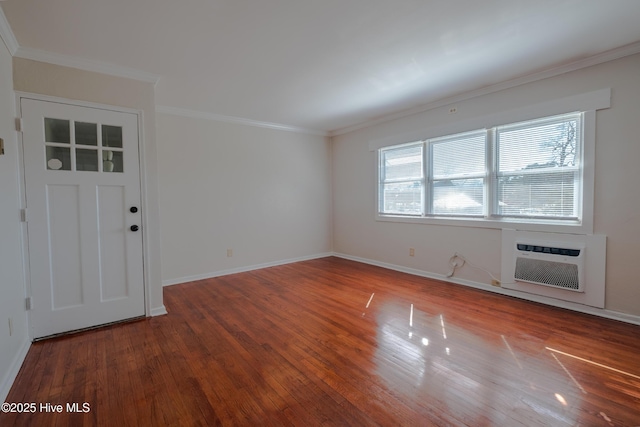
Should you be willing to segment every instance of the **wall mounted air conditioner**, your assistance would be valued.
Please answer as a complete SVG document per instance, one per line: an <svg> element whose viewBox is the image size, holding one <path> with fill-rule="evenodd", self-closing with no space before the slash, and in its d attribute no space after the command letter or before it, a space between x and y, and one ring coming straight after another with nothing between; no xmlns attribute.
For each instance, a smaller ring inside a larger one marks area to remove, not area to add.
<svg viewBox="0 0 640 427"><path fill-rule="evenodd" d="M584 292L584 245L574 244L567 242L540 241L531 239L521 239L516 241L513 248L515 261L513 267L515 280L577 292Z"/></svg>
<svg viewBox="0 0 640 427"><path fill-rule="evenodd" d="M502 230L502 287L535 295L584 304L600 308L604 307L605 288L606 236L598 235L579 235L539 232L531 232L511 230Z"/></svg>

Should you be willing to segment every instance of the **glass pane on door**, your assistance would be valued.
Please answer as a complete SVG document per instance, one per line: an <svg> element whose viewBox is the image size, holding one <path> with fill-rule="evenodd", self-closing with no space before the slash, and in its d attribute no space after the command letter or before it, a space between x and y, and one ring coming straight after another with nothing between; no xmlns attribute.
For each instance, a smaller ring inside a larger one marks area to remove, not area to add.
<svg viewBox="0 0 640 427"><path fill-rule="evenodd" d="M102 125L102 145L105 147L123 148L122 137L122 127L106 125Z"/></svg>
<svg viewBox="0 0 640 427"><path fill-rule="evenodd" d="M119 151L103 150L103 172L123 172L123 152Z"/></svg>
<svg viewBox="0 0 640 427"><path fill-rule="evenodd" d="M76 149L76 171L98 171L98 150L82 149Z"/></svg>
<svg viewBox="0 0 640 427"><path fill-rule="evenodd" d="M69 120L56 119L50 118L44 118L45 134L45 142L64 143L70 144L70 125Z"/></svg>
<svg viewBox="0 0 640 427"><path fill-rule="evenodd" d="M84 145L97 146L97 124L93 123L75 122L75 136L76 144L80 145Z"/></svg>
<svg viewBox="0 0 640 427"><path fill-rule="evenodd" d="M46 152L47 170L71 170L71 163L70 148L62 147L50 146L46 146Z"/></svg>

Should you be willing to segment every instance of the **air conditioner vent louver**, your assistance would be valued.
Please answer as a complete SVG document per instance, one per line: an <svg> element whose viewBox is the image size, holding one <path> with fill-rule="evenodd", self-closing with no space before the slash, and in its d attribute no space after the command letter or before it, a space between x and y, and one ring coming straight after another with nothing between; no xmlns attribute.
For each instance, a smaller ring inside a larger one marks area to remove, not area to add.
<svg viewBox="0 0 640 427"><path fill-rule="evenodd" d="M578 265L535 259L518 257L516 260L515 275L515 279L560 288L578 291L581 290L579 280Z"/></svg>

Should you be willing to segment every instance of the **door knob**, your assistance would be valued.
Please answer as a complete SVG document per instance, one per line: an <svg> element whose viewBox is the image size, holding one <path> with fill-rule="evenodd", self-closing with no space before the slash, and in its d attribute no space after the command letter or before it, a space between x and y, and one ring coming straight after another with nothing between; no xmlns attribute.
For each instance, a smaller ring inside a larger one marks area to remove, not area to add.
<svg viewBox="0 0 640 427"><path fill-rule="evenodd" d="M138 208L136 206L132 206L130 209L131 214L132 213L136 213L138 212Z"/></svg>
<svg viewBox="0 0 640 427"><path fill-rule="evenodd" d="M139 230L139 226L137 225L132 225L130 228L131 231L135 232Z"/></svg>

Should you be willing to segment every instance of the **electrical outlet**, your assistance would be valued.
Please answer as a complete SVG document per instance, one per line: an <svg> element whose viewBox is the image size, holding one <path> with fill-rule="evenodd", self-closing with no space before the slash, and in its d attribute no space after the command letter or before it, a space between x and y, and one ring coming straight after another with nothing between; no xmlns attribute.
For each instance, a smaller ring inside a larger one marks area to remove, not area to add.
<svg viewBox="0 0 640 427"><path fill-rule="evenodd" d="M457 107L451 107L449 110L449 114L456 114L457 112Z"/></svg>
<svg viewBox="0 0 640 427"><path fill-rule="evenodd" d="M413 248L409 248L409 256L413 257L415 254L415 249Z"/></svg>
<svg viewBox="0 0 640 427"><path fill-rule="evenodd" d="M233 250L231 249L227 249L227 257L232 257L233 255Z"/></svg>
<svg viewBox="0 0 640 427"><path fill-rule="evenodd" d="M501 282L498 280L493 279L491 282L492 286L496 286L499 287L501 286Z"/></svg>

